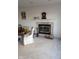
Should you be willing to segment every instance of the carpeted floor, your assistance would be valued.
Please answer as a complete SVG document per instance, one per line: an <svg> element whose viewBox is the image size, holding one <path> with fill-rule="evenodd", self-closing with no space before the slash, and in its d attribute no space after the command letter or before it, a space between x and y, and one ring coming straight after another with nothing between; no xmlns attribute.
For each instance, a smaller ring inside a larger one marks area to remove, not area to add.
<svg viewBox="0 0 79 59"><path fill-rule="evenodd" d="M50 40L52 39L48 39L41 37L36 37L35 39L34 37L34 42L35 43L24 46L23 46L20 41L18 44L18 59L61 59L61 40L59 39L54 39Z"/></svg>

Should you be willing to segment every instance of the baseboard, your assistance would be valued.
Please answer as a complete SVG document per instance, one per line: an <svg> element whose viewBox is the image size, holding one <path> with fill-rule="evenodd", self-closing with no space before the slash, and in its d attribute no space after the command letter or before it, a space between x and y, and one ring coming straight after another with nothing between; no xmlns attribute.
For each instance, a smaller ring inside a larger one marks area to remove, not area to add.
<svg viewBox="0 0 79 59"><path fill-rule="evenodd" d="M61 37L58 37L54 36L54 39L60 39L61 41Z"/></svg>

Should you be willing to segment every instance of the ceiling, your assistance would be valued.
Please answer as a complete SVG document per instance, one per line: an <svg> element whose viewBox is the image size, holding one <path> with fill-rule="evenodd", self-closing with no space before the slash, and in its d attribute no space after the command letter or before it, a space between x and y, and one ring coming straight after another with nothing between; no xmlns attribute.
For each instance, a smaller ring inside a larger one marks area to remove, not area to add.
<svg viewBox="0 0 79 59"><path fill-rule="evenodd" d="M27 7L38 6L47 5L60 3L62 1L60 0L18 0L18 7Z"/></svg>

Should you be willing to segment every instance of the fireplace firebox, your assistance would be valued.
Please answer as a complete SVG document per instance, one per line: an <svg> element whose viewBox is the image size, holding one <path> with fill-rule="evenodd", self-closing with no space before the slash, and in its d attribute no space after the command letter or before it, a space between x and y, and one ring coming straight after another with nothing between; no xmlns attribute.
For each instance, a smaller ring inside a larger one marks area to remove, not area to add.
<svg viewBox="0 0 79 59"><path fill-rule="evenodd" d="M41 34L49 34L50 36L51 32L51 25L49 24L39 24L38 27L38 33Z"/></svg>

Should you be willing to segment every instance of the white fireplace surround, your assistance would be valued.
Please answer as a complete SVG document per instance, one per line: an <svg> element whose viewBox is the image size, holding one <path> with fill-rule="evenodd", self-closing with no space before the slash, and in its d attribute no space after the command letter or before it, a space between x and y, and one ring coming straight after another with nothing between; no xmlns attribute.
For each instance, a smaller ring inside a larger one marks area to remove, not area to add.
<svg viewBox="0 0 79 59"><path fill-rule="evenodd" d="M53 35L53 26L54 26L53 22L47 21L37 21L36 24L36 28L38 28L38 25L41 24L50 24L51 26L51 35ZM43 35L45 34L40 34ZM35 31L37 31L36 29Z"/></svg>

